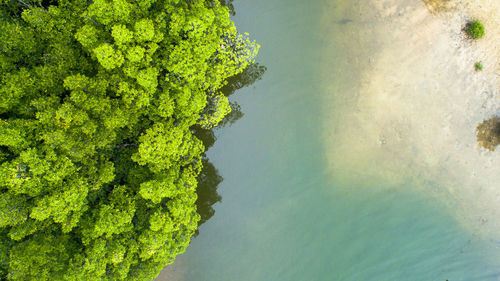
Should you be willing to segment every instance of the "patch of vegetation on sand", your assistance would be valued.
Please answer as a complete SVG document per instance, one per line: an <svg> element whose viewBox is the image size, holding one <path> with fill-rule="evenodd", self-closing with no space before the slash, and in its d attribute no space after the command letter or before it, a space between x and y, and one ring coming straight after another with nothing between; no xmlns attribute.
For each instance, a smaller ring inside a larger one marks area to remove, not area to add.
<svg viewBox="0 0 500 281"><path fill-rule="evenodd" d="M485 29L483 24L478 20L471 20L473 21L469 21L466 26L465 29L466 34L472 39L479 39L485 36Z"/></svg>
<svg viewBox="0 0 500 281"><path fill-rule="evenodd" d="M479 61L474 64L474 69L477 71L481 71L483 70L483 66L481 62Z"/></svg>
<svg viewBox="0 0 500 281"><path fill-rule="evenodd" d="M478 125L477 130L477 139L479 146L487 149L493 152L497 146L500 145L500 117L494 117L484 121Z"/></svg>

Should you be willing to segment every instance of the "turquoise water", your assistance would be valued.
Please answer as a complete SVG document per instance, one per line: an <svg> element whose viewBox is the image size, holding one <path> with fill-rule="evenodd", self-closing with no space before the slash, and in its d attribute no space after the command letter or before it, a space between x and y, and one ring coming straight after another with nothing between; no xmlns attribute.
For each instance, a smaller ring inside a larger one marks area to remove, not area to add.
<svg viewBox="0 0 500 281"><path fill-rule="evenodd" d="M498 257L498 242L484 241L458 224L450 210L439 201L409 183L401 186L392 186L385 182L362 183L341 181L328 168L324 147L323 103L328 92L324 90L320 66L325 58L324 46L330 34L321 34L325 7L348 6L350 1L244 0L233 2L236 14L234 19L240 31L249 32L262 46L257 62L268 68L261 80L236 92L231 99L239 104L244 115L239 120L216 131L217 140L207 155L219 175L216 180L211 195L215 214L200 227L198 235L184 254L161 274L158 280L208 281L309 280L500 280L500 261ZM332 24L347 24L342 13L332 11ZM343 49L331 49L330 59L341 56ZM346 46L345 42L339 42L339 46Z"/></svg>

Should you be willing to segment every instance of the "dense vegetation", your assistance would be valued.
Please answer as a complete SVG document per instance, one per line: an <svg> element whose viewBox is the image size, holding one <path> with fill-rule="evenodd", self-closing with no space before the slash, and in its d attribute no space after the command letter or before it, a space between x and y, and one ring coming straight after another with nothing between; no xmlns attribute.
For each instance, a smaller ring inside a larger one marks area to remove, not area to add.
<svg viewBox="0 0 500 281"><path fill-rule="evenodd" d="M483 24L479 21L478 20L474 20L467 23L465 30L468 36L473 39L479 39L485 36L485 29Z"/></svg>
<svg viewBox="0 0 500 281"><path fill-rule="evenodd" d="M196 130L213 128L230 112L229 100L220 92L227 78L244 71L255 55L259 46L238 34L229 17L228 9L214 0L93 0L23 1L1 0L0 11L0 279L23 280L147 280L155 277L161 269L186 248L200 218L195 208L197 177L202 168L203 143L196 135Z"/></svg>

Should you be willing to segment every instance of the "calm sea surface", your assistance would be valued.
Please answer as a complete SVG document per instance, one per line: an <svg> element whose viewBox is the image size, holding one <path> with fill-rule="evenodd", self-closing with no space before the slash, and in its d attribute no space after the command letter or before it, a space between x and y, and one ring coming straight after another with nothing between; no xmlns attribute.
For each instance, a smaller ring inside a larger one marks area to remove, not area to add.
<svg viewBox="0 0 500 281"><path fill-rule="evenodd" d="M262 46L257 61L261 72L266 68L260 80L235 92L230 99L240 105L243 117L215 132L217 140L207 153L211 165L207 164L210 174L201 197L205 217L209 218L200 228L187 251L163 272L157 280L197 281L268 281L349 280L418 280L500 280L500 261L498 257L498 242L483 240L461 227L447 208L439 201L409 184L395 187L383 182L364 183L339 181L340 176L329 172L322 138L325 134L323 101L330 93L322 88L325 54L329 61L342 60L342 52L349 42L339 42L338 48L325 53L325 45L335 39L335 34L322 34L325 14L331 9L331 23L340 27L354 20L342 14L342 8L350 5L348 0L234 0L233 5L236 14L233 18L241 32L247 32ZM260 73L250 73L248 80L255 80ZM351 79L346 79L344 83L355 83L356 72ZM330 109L334 111L343 104L339 102ZM339 71L337 65L331 64L332 71Z"/></svg>

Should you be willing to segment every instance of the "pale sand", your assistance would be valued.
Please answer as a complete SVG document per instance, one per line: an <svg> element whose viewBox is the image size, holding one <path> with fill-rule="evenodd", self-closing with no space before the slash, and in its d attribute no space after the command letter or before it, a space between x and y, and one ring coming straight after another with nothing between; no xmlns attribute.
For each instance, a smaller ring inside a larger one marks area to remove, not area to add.
<svg viewBox="0 0 500 281"><path fill-rule="evenodd" d="M322 70L324 74L323 81L332 81L323 88L329 93L325 105L325 145L331 170L336 178L343 178L346 182L361 181L366 184L386 182L395 187L415 185L443 200L458 219L475 234L484 235L500 240L500 148L493 153L479 148L476 139L476 127L482 121L500 113L500 0L458 0L454 1L418 0L356 0L340 8L333 0L331 6L326 8L323 18L325 33L342 35L332 37L325 45L325 57L336 48L344 48L344 55L325 61ZM462 31L468 19L479 19L485 24L486 36L475 42L466 39ZM332 25L330 13L339 13L353 21L342 25ZM474 72L475 61L481 61L485 69L481 72ZM342 66L340 71L332 72L338 65Z"/></svg>

